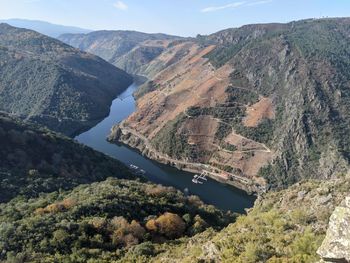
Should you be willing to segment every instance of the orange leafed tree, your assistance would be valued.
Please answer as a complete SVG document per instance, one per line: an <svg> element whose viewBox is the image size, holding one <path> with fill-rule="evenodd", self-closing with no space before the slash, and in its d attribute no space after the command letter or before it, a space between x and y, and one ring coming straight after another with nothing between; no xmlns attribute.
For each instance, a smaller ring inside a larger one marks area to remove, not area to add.
<svg viewBox="0 0 350 263"><path fill-rule="evenodd" d="M186 228L186 225L182 218L176 214L167 212L160 216L156 219L152 219L147 222L146 227L148 230L156 232L160 234L164 235L169 238L176 238L182 236Z"/></svg>

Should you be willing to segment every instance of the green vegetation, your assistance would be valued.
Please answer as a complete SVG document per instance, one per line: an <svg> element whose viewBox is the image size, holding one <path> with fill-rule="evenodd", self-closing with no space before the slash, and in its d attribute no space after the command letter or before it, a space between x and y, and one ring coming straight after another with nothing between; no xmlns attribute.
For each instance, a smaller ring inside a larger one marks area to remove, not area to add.
<svg viewBox="0 0 350 263"><path fill-rule="evenodd" d="M127 263L129 259L140 260L136 262L164 262L168 261L183 262L230 262L245 263L266 262L271 263L284 262L313 263L319 260L316 251L324 238L330 216L335 207L339 204L348 193L350 186L349 178L339 179L327 182L314 180L306 181L293 185L289 189L277 192L270 192L258 199L254 207L245 215L239 216L236 222L218 232L209 229L190 238L186 237L175 242L168 242L154 247L153 255L142 259L135 255L131 257L128 253L124 259Z"/></svg>
<svg viewBox="0 0 350 263"><path fill-rule="evenodd" d="M120 68L124 70L130 74L136 75L140 74L141 76L143 73L143 66L147 67L149 63L158 57L165 49L163 46L156 46L158 45L152 46L142 46L142 45L135 48L121 58L115 58L116 61L111 61L113 65L114 64L119 68Z"/></svg>
<svg viewBox="0 0 350 263"><path fill-rule="evenodd" d="M80 184L89 183L104 180L108 177L131 178L135 178L122 164L115 160L82 145L76 143L68 138L32 124L25 124L4 114L0 114L0 202L6 202L18 196L32 197L36 197L43 192L49 193L61 189L71 189Z"/></svg>
<svg viewBox="0 0 350 263"><path fill-rule="evenodd" d="M238 43L233 45L232 45L222 48L218 48L214 49L211 53L210 52L207 56L210 60L212 64L216 67L220 67L224 65L242 49L246 43Z"/></svg>
<svg viewBox="0 0 350 263"><path fill-rule="evenodd" d="M80 51L56 40L29 30L12 27L5 24L0 24L0 46L6 48L0 48L1 69L0 74L0 110L23 117L47 126L51 129L70 135L92 126L108 114L110 105L114 97L132 83L132 79L129 75L97 57Z"/></svg>
<svg viewBox="0 0 350 263"><path fill-rule="evenodd" d="M109 262L122 258L129 249L133 248L138 252L134 255L144 255L149 256L154 254L153 243L162 243L185 235L189 236L203 231L210 226L220 229L234 219L232 215L223 213L211 206L204 205L198 198L193 196L187 197L173 188L141 183L136 181L123 180L111 178L103 182L79 186L70 191L53 192L36 198L16 198L5 204L0 204L0 260L7 260L11 263L14 259L35 262L88 262Z"/></svg>
<svg viewBox="0 0 350 263"><path fill-rule="evenodd" d="M217 44L217 48L207 56L216 67L228 63L235 69L231 76L231 85L227 90L227 101L223 104L205 108L193 107L166 124L151 142L160 151L173 157L195 159L206 155L187 143L187 132L182 125L185 119L208 115L221 120L216 136L223 148L234 151L235 147L221 141L232 129L244 136L269 145L276 157L270 164L262 168L259 173L274 189L286 188L261 195L247 214L237 217L204 204L196 196L186 196L173 188L147 183L137 179L120 163L58 134L31 124L26 124L0 113L0 261L9 262L234 262L242 263L265 262L271 263L284 262L310 263L319 261L316 251L324 238L330 215L334 209L348 194L350 187L349 176L336 177L348 171L350 157L349 116L349 40L350 19L305 20L288 24L253 25L219 32L210 36L198 36L201 45ZM56 118L90 118L88 107L70 108L80 98L90 106L91 100L72 91L69 83L80 84L79 78L71 74L73 68L89 75L92 64L74 59L76 51L60 42L7 26L0 26L0 45L1 67L4 63L1 79L5 91L1 105L12 105L9 111L33 112L33 119L50 113ZM242 123L247 105L255 103L260 95L270 97L274 103L276 114L275 120L264 120L255 128L244 127ZM35 89L8 89L15 78L17 87L28 81L42 90L41 94ZM43 89L43 83L56 83L63 93L58 95L54 89ZM84 87L94 96L96 81ZM150 81L142 92L147 92L155 88ZM27 49L36 55L32 57L20 51ZM17 99L25 92L29 92L26 100ZM220 169L229 171L233 168L221 164ZM64 53L64 58L57 54L57 48ZM112 89L100 97L115 93ZM42 79L36 77L38 72L43 72ZM50 65L40 64L47 59ZM17 104L10 104L9 97ZM9 29L14 34L5 34ZM328 179L323 181L309 178ZM234 173L241 174L237 168Z"/></svg>
<svg viewBox="0 0 350 263"><path fill-rule="evenodd" d="M232 152L237 150L237 147L234 145L224 142L222 142L220 146L225 149L231 151L232 151Z"/></svg>
<svg viewBox="0 0 350 263"><path fill-rule="evenodd" d="M208 43L217 42L217 48L207 56L212 64L219 67L227 62L234 70L230 77L232 86L227 90L228 96L228 101L250 104L255 102L258 94L267 97L273 98L276 114L275 120L261 122L257 128L248 128L243 126L238 111L233 114L219 114L218 118L230 124L236 132L244 136L266 144L279 154L272 164L261 172L272 187L285 187L303 178L326 178L343 173L348 169L350 161L350 134L349 101L349 74L350 60L348 55L350 51L349 41L345 36L349 34L349 19L345 18L333 19L306 20L282 24L251 25L236 29L228 29L206 37ZM229 126L224 124L219 127L217 138L221 139L229 133ZM235 120L229 120L228 115L239 117ZM240 90L234 88L235 86L245 88ZM335 156L331 161L327 156ZM227 104L228 108L233 104ZM202 37L201 41L206 42Z"/></svg>
<svg viewBox="0 0 350 263"><path fill-rule="evenodd" d="M235 131L239 134L243 135L243 136L253 140L256 141L264 143L270 143L273 138L274 124L274 120L265 119L256 127L246 127L242 125L236 125L235 127Z"/></svg>
<svg viewBox="0 0 350 263"><path fill-rule="evenodd" d="M239 87L229 86L226 91L228 95L227 103L238 103L242 105L251 105L257 103L259 98L258 94L256 92L244 89L243 89Z"/></svg>
<svg viewBox="0 0 350 263"><path fill-rule="evenodd" d="M179 158L188 157L192 155L191 148L187 143L187 136L180 134L176 134L179 128L182 123L186 118L182 113L177 118L173 120L168 122L164 128L153 138L151 142L154 146L159 151L175 158Z"/></svg>
<svg viewBox="0 0 350 263"><path fill-rule="evenodd" d="M165 187L143 182L135 177L129 170L117 161L82 145L76 143L70 139L33 124L22 122L5 114L0 114L0 168L0 261L16 262L109 262L123 258L130 251L135 251L136 256L154 256L154 246L175 239L200 233L211 227L219 230L235 220L235 215L223 212L212 206L205 205L197 196L187 196L171 187Z"/></svg>

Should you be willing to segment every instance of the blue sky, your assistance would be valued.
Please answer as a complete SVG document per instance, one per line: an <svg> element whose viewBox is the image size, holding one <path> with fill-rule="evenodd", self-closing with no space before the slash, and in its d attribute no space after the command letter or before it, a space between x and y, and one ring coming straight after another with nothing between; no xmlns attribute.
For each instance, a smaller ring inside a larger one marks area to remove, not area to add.
<svg viewBox="0 0 350 263"><path fill-rule="evenodd" d="M59 24L77 26L95 30L104 29L121 29L136 30L146 32L161 32L185 36L194 36L199 33L207 34L231 27L236 27L246 24L272 22L287 22L300 19L322 17L339 17L350 16L350 0L239 0L235 1L229 0L0 0L0 19L19 18L42 20Z"/></svg>

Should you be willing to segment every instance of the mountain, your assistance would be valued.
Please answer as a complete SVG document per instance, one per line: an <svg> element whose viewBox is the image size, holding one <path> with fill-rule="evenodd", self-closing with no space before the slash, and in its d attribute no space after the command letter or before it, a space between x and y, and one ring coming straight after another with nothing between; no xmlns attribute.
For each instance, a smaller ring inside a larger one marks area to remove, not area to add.
<svg viewBox="0 0 350 263"><path fill-rule="evenodd" d="M92 31L92 30L69 26L64 26L50 23L43 21L32 20L22 19L7 19L5 20L0 20L0 23L6 23L12 26L22 28L33 30L45 35L55 38L63 34L72 33L70 34L88 33Z"/></svg>
<svg viewBox="0 0 350 263"><path fill-rule="evenodd" d="M150 34L133 31L96 31L86 34L66 34L59 36L59 40L82 50L96 55L101 57L107 61L131 74L138 75L144 75L141 68L160 55L173 41L177 41L183 39L180 37L167 35L165 34Z"/></svg>
<svg viewBox="0 0 350 263"><path fill-rule="evenodd" d="M330 179L349 171L350 153L350 102L349 71L350 65L349 18L306 20L282 24L263 24L251 25L226 30L207 36L199 36L194 40L190 39L173 44L155 59L148 63L148 68L155 64L169 65L158 73L135 94L138 98L136 111L129 118L113 129L110 140L123 142L139 150L149 157L164 163L175 164L178 168L201 172L205 170L213 177L247 190L260 192L270 188L282 188L306 178Z"/></svg>
<svg viewBox="0 0 350 263"><path fill-rule="evenodd" d="M31 123L26 123L0 112L0 256L0 261L13 262L43 262L62 261L84 262L88 259L102 260L116 260L140 243L146 248L153 246L152 242L163 242L186 235L190 236L203 231L209 227L220 229L233 221L234 216L220 211L201 202L198 197L187 196L173 188L147 183L145 179L138 179L121 163L59 134Z"/></svg>
<svg viewBox="0 0 350 263"><path fill-rule="evenodd" d="M43 124L51 129L70 135L92 126L107 115L112 100L132 83L132 79L129 75L96 56L80 51L61 42L38 33L34 31L12 27L6 24L0 24L0 110Z"/></svg>

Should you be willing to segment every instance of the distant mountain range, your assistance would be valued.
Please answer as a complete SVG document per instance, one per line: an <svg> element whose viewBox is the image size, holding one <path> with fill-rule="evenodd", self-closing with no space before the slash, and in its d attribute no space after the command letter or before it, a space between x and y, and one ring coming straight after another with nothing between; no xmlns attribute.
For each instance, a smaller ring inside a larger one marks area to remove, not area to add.
<svg viewBox="0 0 350 263"><path fill-rule="evenodd" d="M58 37L59 40L72 46L101 57L112 64L124 70L130 74L137 75L145 75L147 65L156 58L164 51L168 48L169 44L175 41L181 41L185 38L163 34L150 34L134 31L121 31L105 30L103 31L97 31L86 34L65 34ZM161 68L156 68L152 71L159 72Z"/></svg>
<svg viewBox="0 0 350 263"><path fill-rule="evenodd" d="M18 19L8 19L6 20L0 20L0 23L6 23L12 26L34 30L45 35L56 38L60 35L68 33L72 33L76 34L83 33L88 33L92 31L92 30L80 28L78 27L66 26L54 24L48 22L36 20Z"/></svg>

